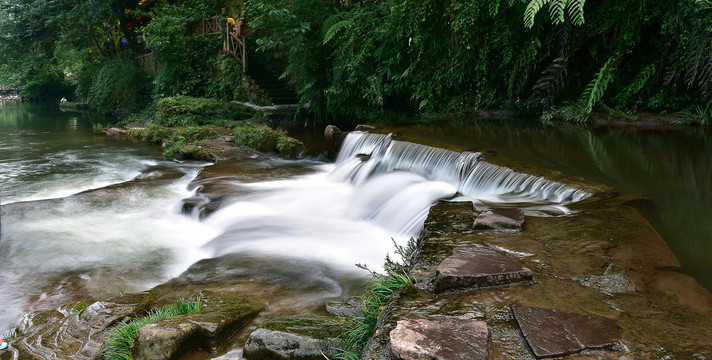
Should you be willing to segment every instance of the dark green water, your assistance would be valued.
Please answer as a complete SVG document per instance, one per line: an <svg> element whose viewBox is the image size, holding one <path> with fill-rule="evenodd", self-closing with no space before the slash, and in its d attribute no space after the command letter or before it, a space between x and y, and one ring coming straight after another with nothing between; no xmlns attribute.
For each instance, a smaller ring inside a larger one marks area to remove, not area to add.
<svg viewBox="0 0 712 360"><path fill-rule="evenodd" d="M640 210L665 239L680 261L684 272L696 278L701 285L712 291L712 177L712 129L687 127L677 129L657 130L625 128L557 128L534 125L513 124L501 121L477 121L470 119L408 124L408 135L416 135L430 140L462 146L474 150L491 149L498 154L613 186L622 193L642 194L654 199L656 208Z"/></svg>

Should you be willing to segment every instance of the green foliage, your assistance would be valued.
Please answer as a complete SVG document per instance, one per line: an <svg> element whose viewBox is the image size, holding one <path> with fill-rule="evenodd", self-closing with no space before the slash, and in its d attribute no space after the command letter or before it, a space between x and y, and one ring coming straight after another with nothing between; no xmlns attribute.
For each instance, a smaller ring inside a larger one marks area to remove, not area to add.
<svg viewBox="0 0 712 360"><path fill-rule="evenodd" d="M89 305L89 302L86 300L84 299L74 305L73 310L77 312L81 312L85 310Z"/></svg>
<svg viewBox="0 0 712 360"><path fill-rule="evenodd" d="M304 146L302 142L288 136L287 132L282 129L273 129L264 125L242 125L237 127L233 130L234 142L238 145L243 145L259 151L268 152L277 152L283 157L292 159L300 157L304 150Z"/></svg>
<svg viewBox="0 0 712 360"><path fill-rule="evenodd" d="M149 77L134 65L133 63L117 59L106 61L99 71L91 86L88 96L88 104L94 109L103 113L112 114L122 116L142 109L148 102L147 92L149 84Z"/></svg>
<svg viewBox="0 0 712 360"><path fill-rule="evenodd" d="M687 109L679 113L681 117L678 121L679 124L695 125L712 126L712 106L708 105L703 107L698 105Z"/></svg>
<svg viewBox="0 0 712 360"><path fill-rule="evenodd" d="M585 113L589 114L593 111L593 107L602 99L607 88L614 78L614 72L615 68L613 66L616 60L616 57L610 57L607 61L599 70L596 75L587 86L581 96L578 102Z"/></svg>
<svg viewBox="0 0 712 360"><path fill-rule="evenodd" d="M565 22L567 14L570 17L573 24L578 26L584 24L584 10L585 0L531 0L527 6L524 15L524 23L527 28L532 28L534 24L536 14L539 12L544 5L549 4L549 12L552 24L557 25Z"/></svg>
<svg viewBox="0 0 712 360"><path fill-rule="evenodd" d="M21 92L21 96L30 99L38 101L57 102L62 98L72 99L74 96L74 88L67 80L62 73L49 73L34 77L29 82L25 84L23 91Z"/></svg>
<svg viewBox="0 0 712 360"><path fill-rule="evenodd" d="M6 340L10 340L18 338L21 334L16 328L15 328L4 334L0 335L0 338Z"/></svg>
<svg viewBox="0 0 712 360"><path fill-rule="evenodd" d="M655 69L654 65L650 65L646 67L624 88L614 97L613 101L620 104L626 104L630 102L633 98L636 95L642 90L651 78L655 73Z"/></svg>
<svg viewBox="0 0 712 360"><path fill-rule="evenodd" d="M172 128L164 127L154 124L148 124L145 129L132 129L131 135L141 138L142 140L162 145L164 150L163 155L166 159L186 159L209 160L211 155L203 151L197 144L201 140L218 138L218 134L209 128L204 127L194 126Z"/></svg>
<svg viewBox="0 0 712 360"><path fill-rule="evenodd" d="M172 306L165 306L155 310L151 311L145 316L129 320L125 320L111 330L109 336L106 340L106 345L102 354L102 358L108 360L132 360L131 349L141 327L159 320L187 314L196 311L200 309L200 299L192 300L186 300L182 299Z"/></svg>
<svg viewBox="0 0 712 360"><path fill-rule="evenodd" d="M414 280L408 275L408 270L412 265L420 244L412 238L405 247L396 244L396 253L402 257L403 263L394 262L387 255L384 267L386 274L381 274L373 271L363 264L357 264L356 266L369 272L371 278L366 284L364 292L361 298L361 309L364 315L350 319L350 329L340 336L344 341L343 347L333 359L351 360L358 359L366 343L371 336L380 315L393 293L402 288L414 284Z"/></svg>
<svg viewBox="0 0 712 360"><path fill-rule="evenodd" d="M583 120L603 102L628 110L680 111L698 105L712 104L712 3L708 0L675 0L663 2L646 0L588 2L584 0L408 0L352 1L342 7L338 1L308 0L258 0L243 2L223 12L224 1L191 1L138 4L137 0L62 2L46 0L0 0L7 10L0 13L0 82L39 92L49 78L65 76L75 86L77 99L92 98L103 112L127 114L145 106L150 93L154 103L166 96L216 97L226 100L259 99L259 93L247 85L239 65L227 56L218 57L221 38L190 33L193 21L243 12L251 32L248 49L278 63L276 67L299 95L299 102L319 119L347 123L390 120L392 115L403 116L492 107L535 113L570 113ZM159 70L149 87L146 79L138 82L133 69L117 70L116 62L133 63L136 48L141 39L154 54ZM139 32L125 26L139 15L152 18ZM124 51L117 44L122 39L129 41ZM135 93L137 102L125 100ZM615 62L601 67L614 55ZM125 86L141 83L136 89Z"/></svg>
<svg viewBox="0 0 712 360"><path fill-rule="evenodd" d="M221 101L216 99L185 97L185 96L162 98L155 106L155 116L154 121L158 124L164 126L190 126L213 125L223 125L228 121L243 120L251 117L255 114L251 109L232 102Z"/></svg>

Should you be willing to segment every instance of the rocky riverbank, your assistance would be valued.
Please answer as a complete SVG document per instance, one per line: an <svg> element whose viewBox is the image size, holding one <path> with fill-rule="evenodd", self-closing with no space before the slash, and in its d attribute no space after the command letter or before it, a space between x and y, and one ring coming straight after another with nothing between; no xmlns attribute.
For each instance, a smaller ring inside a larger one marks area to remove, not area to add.
<svg viewBox="0 0 712 360"><path fill-rule="evenodd" d="M409 272L417 284L399 290L382 310L375 332L363 354L362 359L415 359L431 357L454 359L518 359L560 357L575 359L693 359L712 358L712 295L680 271L676 257L636 208L647 205L647 199L639 196L619 196L613 188L490 155L486 159L582 189L594 195L572 207L573 213L562 217L535 210L496 209L476 210L470 202L440 202L431 208L419 241L418 255ZM62 304L54 310L28 314L17 338L10 340L10 349L0 354L0 360L41 358L94 359L101 355L102 345L114 324L184 298L201 298L201 311L144 326L131 351L135 359L322 359L335 353L349 316L358 315L358 306L344 294L343 302L331 298L334 287L349 288L349 283L333 284L327 277L311 276L323 270L303 263L293 269L244 257L230 255L198 262L179 277L145 292L119 295L111 299ZM193 181L197 197L185 200L184 211L207 217L225 201L224 184L239 178L256 179L275 176L252 156L242 154L209 167Z"/></svg>

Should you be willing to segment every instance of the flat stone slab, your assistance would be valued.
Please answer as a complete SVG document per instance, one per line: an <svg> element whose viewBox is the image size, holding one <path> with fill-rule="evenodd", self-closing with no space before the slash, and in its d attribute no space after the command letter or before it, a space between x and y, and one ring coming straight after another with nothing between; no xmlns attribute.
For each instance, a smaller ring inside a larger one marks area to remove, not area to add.
<svg viewBox="0 0 712 360"><path fill-rule="evenodd" d="M537 358L543 358L570 355L588 349L606 348L618 344L620 336L616 321L596 315L584 315L576 313L569 313L554 309L545 309L541 308L513 306L512 310L515 318L527 342Z"/></svg>
<svg viewBox="0 0 712 360"><path fill-rule="evenodd" d="M435 287L435 291L439 292L451 289L474 287L485 287L498 286L531 281L533 277L531 270L488 248L472 246L458 248L438 266Z"/></svg>
<svg viewBox="0 0 712 360"><path fill-rule="evenodd" d="M454 319L442 320L432 320L420 319L418 320L404 320L398 321L395 329L390 332L391 351L394 358L402 360L437 359L460 360L486 360L489 352L489 340L487 324L483 321Z"/></svg>
<svg viewBox="0 0 712 360"><path fill-rule="evenodd" d="M474 227L477 230L496 230L521 231L525 220L524 212L520 209L508 208L492 208L480 213L475 220Z"/></svg>

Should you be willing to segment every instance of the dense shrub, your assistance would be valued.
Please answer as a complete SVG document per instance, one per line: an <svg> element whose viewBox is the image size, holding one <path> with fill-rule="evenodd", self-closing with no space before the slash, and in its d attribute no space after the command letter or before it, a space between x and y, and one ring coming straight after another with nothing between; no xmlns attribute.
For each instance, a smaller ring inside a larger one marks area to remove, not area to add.
<svg viewBox="0 0 712 360"><path fill-rule="evenodd" d="M259 151L268 152L276 152L286 158L297 158L303 154L304 146L302 142L296 139L289 137L285 131L281 129L273 129L264 125L243 125L235 128L233 132L235 144L244 145Z"/></svg>
<svg viewBox="0 0 712 360"><path fill-rule="evenodd" d="M712 21L712 0L679 0L662 2L649 0L616 1L548 0L501 1L497 0L408 0L350 1L346 7L334 2L315 0L255 0L246 4L258 51L286 54L289 65L282 74L296 87L302 104L310 103L317 115L337 120L352 117L373 118L389 109L405 112L455 111L491 107L509 108L523 114L543 114L545 118L584 122L602 104L632 110L678 110L712 103L712 34L708 26Z"/></svg>
<svg viewBox="0 0 712 360"><path fill-rule="evenodd" d="M138 111L146 106L149 101L147 94L148 87L150 83L150 77L130 62L119 59L114 59L108 61L102 66L92 84L88 96L88 102L90 107L101 112L120 116L124 116L130 113Z"/></svg>
<svg viewBox="0 0 712 360"><path fill-rule="evenodd" d="M155 108L155 116L154 120L157 124L165 126L190 126L213 125L221 125L228 121L243 120L251 117L255 114L251 109L231 102L226 102L215 99L184 97L184 96L164 98L158 101Z"/></svg>
<svg viewBox="0 0 712 360"><path fill-rule="evenodd" d="M49 73L35 77L26 85L21 94L24 97L35 101L48 102L57 102L62 98L73 99L74 95L74 86L66 79L62 73Z"/></svg>

